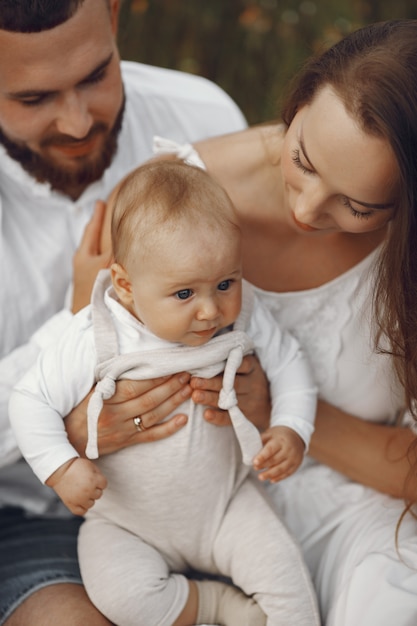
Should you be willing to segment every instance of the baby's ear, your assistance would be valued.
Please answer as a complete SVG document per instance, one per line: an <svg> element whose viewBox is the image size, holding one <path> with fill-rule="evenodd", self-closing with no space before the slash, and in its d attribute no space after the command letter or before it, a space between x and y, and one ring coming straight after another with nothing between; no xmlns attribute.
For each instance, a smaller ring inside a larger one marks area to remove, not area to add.
<svg viewBox="0 0 417 626"><path fill-rule="evenodd" d="M132 304L133 300L132 289L132 285L127 272L119 263L113 263L110 268L111 278L114 289L119 299L123 305L128 306Z"/></svg>

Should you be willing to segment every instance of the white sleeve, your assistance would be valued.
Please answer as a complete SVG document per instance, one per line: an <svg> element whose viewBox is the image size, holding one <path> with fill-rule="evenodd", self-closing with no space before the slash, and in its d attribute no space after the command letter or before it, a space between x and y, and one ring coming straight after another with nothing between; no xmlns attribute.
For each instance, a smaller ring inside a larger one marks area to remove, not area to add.
<svg viewBox="0 0 417 626"><path fill-rule="evenodd" d="M54 316L34 333L27 343L18 347L0 360L0 466L5 466L15 461L21 456L10 424L8 412L8 405L12 388L35 362L41 349L49 344L57 341L74 316L70 311L63 310Z"/></svg>
<svg viewBox="0 0 417 626"><path fill-rule="evenodd" d="M77 315L56 344L50 345L41 352L35 364L16 385L11 395L9 406L10 420L19 448L37 476L43 482L61 465L78 454L68 440L64 425L64 418L90 391L94 383L94 369L96 357L92 333L86 332Z"/></svg>
<svg viewBox="0 0 417 626"><path fill-rule="evenodd" d="M311 436L313 432L317 401L317 389L309 363L297 340L288 332L280 329L277 322L263 303L255 295L254 310L248 332L254 342L257 355L270 383L270 389L272 406L271 419L271 426L282 425L288 426L298 433L305 443L307 452Z"/></svg>

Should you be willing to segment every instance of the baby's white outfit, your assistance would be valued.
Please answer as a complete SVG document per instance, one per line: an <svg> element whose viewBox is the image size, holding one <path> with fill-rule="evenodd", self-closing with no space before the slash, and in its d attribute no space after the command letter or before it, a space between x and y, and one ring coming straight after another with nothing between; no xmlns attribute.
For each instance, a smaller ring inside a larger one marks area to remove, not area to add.
<svg viewBox="0 0 417 626"><path fill-rule="evenodd" d="M102 271L95 286L92 306L77 315L68 336L55 349L43 354L38 365L39 381L33 371L24 378L11 402L12 414L30 416L17 430L20 445L35 471L44 481L65 459L66 454L62 448L54 458L54 468L46 460L52 446L46 440L34 451L32 438L35 430L43 440L45 411L52 410L47 421L56 423L56 414L63 415L92 387L91 371L95 369L100 379L91 400L90 433L103 398L112 393L112 376L128 378L146 378L171 372L188 370L197 375L212 376L226 369L222 398L229 410L236 429L215 427L202 419L203 408L188 400L175 413L188 412L188 424L173 436L164 440L132 447L99 459L97 463L108 480L108 487L87 515L79 537L80 565L85 586L92 600L109 619L122 626L170 626L182 611L188 596L188 582L183 574L191 570L229 577L248 595L254 597L268 618L267 625L314 626L319 622L312 586L298 547L276 515L246 464L242 463L242 448L248 463L261 446L259 435L254 427L241 431L242 422L249 424L236 406L233 389L233 375L243 353L255 350L270 380L273 403L272 425L284 424L298 432L307 446L313 429L316 395L309 369L297 341L291 336L280 331L266 308L256 301L249 286L244 284L242 312L232 330L197 348L169 343L154 336L118 303L111 289L106 289L108 275ZM61 385L52 386L49 376L57 377L58 370ZM94 437L88 450L95 452ZM98 342L94 338L94 330L98 331ZM63 395L70 399L69 403L62 400Z"/></svg>

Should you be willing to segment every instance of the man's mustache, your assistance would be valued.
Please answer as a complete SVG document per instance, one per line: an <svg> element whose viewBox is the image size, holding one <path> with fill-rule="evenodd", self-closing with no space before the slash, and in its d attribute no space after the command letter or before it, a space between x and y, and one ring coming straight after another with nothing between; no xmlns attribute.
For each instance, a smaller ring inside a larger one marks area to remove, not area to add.
<svg viewBox="0 0 417 626"><path fill-rule="evenodd" d="M41 148L54 147L60 147L75 146L86 143L90 141L98 135L105 134L108 130L106 125L102 123L96 123L90 130L87 135L80 139L77 139L68 135L62 134L58 134L49 136L43 139L41 143Z"/></svg>

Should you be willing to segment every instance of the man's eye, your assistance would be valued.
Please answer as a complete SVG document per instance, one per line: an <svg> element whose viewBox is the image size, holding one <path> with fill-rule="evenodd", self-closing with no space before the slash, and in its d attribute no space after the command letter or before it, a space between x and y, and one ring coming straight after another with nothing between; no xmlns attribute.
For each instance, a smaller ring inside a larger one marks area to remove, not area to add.
<svg viewBox="0 0 417 626"><path fill-rule="evenodd" d="M101 69L97 72L87 78L84 82L82 83L86 85L99 83L105 79L108 71L106 66L106 68Z"/></svg>
<svg viewBox="0 0 417 626"><path fill-rule="evenodd" d="M179 291L175 294L177 298L181 300L185 300L192 296L192 290L190 289L184 289Z"/></svg>
<svg viewBox="0 0 417 626"><path fill-rule="evenodd" d="M29 107L33 107L41 105L43 103L47 100L47 96L40 95L29 99L19 100L19 101L22 106Z"/></svg>

